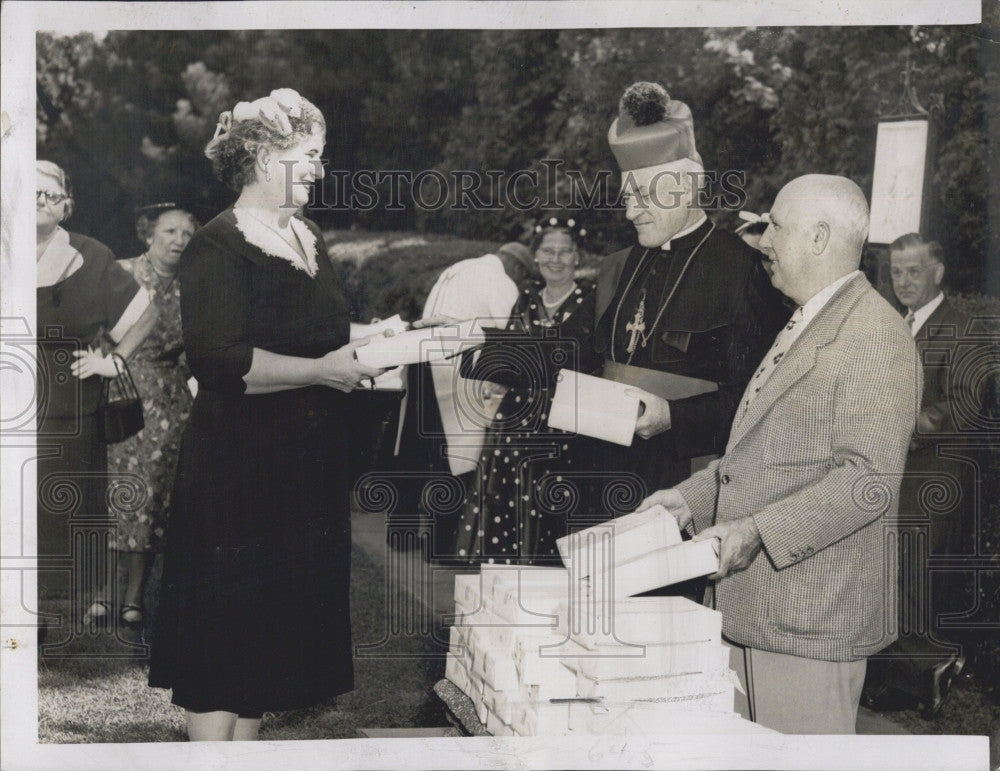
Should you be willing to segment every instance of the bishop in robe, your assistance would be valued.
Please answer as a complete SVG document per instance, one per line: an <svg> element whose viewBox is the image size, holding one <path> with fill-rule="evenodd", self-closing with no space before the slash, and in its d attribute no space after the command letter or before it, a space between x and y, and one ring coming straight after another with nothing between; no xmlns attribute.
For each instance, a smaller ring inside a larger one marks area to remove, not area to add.
<svg viewBox="0 0 1000 771"><path fill-rule="evenodd" d="M716 226L701 206L711 192L704 183L722 173L708 174L696 149L692 113L684 103L671 99L661 85L639 81L626 89L608 133L608 142L619 166L626 216L635 228L636 242L604 258L597 287L597 318L593 346L603 377L634 385L643 405L631 448L602 443L596 447L595 470L607 476L634 474L651 490L680 482L725 446L730 426L746 384L789 313L767 276L759 253L733 234Z"/></svg>

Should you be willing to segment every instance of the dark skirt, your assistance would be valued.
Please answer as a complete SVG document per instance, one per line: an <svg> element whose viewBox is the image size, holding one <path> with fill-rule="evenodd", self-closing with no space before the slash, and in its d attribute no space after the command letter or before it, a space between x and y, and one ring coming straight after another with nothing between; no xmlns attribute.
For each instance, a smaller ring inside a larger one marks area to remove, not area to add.
<svg viewBox="0 0 1000 771"><path fill-rule="evenodd" d="M96 578L93 574L95 550L101 547L111 525L107 500L108 479L106 445L98 438L96 414L75 417L46 418L39 422L37 438L37 534L39 559L38 592L41 599L64 597L71 592L78 594L90 589Z"/></svg>
<svg viewBox="0 0 1000 771"><path fill-rule="evenodd" d="M343 393L315 388L248 397L199 392L183 437L165 553L164 574L150 667L149 685L173 689L173 703L196 712L222 710L247 715L309 707L353 688L349 594L351 552Z"/></svg>

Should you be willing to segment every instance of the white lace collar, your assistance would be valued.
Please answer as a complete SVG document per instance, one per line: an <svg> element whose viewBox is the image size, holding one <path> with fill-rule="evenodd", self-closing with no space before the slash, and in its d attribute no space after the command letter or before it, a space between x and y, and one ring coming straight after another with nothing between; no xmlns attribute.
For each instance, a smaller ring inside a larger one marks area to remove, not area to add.
<svg viewBox="0 0 1000 771"><path fill-rule="evenodd" d="M294 215L290 220L290 226L298 238L306 254L308 265L304 264L300 255L279 233L266 225L251 213L239 207L234 207L232 211L235 217L237 227L247 241L269 255L285 260L298 269L307 272L311 277L315 277L317 270L317 244L316 237L304 222Z"/></svg>

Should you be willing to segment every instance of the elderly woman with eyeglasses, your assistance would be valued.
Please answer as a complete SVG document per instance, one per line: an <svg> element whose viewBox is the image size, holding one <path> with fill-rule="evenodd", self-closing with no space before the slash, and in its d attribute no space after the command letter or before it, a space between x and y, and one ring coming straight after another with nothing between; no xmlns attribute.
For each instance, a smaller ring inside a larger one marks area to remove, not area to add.
<svg viewBox="0 0 1000 771"><path fill-rule="evenodd" d="M74 552L73 521L90 524L107 520L107 451L98 431L97 410L104 381L117 375L117 360L127 359L154 326L157 313L146 292L117 264L111 250L94 239L63 229L62 224L74 211L73 191L69 176L56 164L42 159L36 163L37 286L36 305L38 337L38 553L41 558L73 558L75 576L70 585L82 590L104 555ZM39 595L44 599L67 592L66 574L44 569L39 574ZM79 619L78 597L72 597L72 619Z"/></svg>
<svg viewBox="0 0 1000 771"><path fill-rule="evenodd" d="M195 233L180 259L182 329L188 364L199 385L181 445L151 657L149 685L172 689L172 702L184 708L190 740L255 740L263 712L303 709L353 689L352 646L349 601L350 555L348 392L383 371L360 365L349 337L348 311L336 268L331 263L319 228L300 214L313 183L321 177L326 123L319 109L292 89L282 89L221 115L216 135L205 149L217 176L238 193L236 202Z"/></svg>
<svg viewBox="0 0 1000 771"><path fill-rule="evenodd" d="M562 366L590 372L595 362L583 361L591 348L583 343L592 335L595 318L595 283L575 276L580 260L582 239L586 233L574 217L544 215L536 224L531 249L541 277L524 285L512 310L506 332L485 330L487 342L472 367L464 366L462 375L508 388L486 437L475 482L459 522L457 552L460 561L508 564L561 564L554 541L566 533L566 518L574 501L564 498L568 490L558 473L574 471L573 436L546 426L546 414L551 400L555 374Z"/></svg>

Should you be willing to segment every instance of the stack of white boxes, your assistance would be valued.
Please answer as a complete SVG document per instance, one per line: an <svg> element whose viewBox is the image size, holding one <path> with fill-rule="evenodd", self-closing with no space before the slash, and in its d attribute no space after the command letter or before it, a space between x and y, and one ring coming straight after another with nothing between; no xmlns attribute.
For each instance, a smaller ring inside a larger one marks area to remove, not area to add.
<svg viewBox="0 0 1000 771"><path fill-rule="evenodd" d="M451 633L445 676L473 701L481 721L493 735L620 735L670 733L738 733L765 730L734 715L735 674L728 669L728 649L721 642L721 614L684 598L627 596L718 570L718 560L711 542L682 542L674 517L660 508L616 519L558 542L568 569L485 565L479 574L455 577L456 618Z"/></svg>

